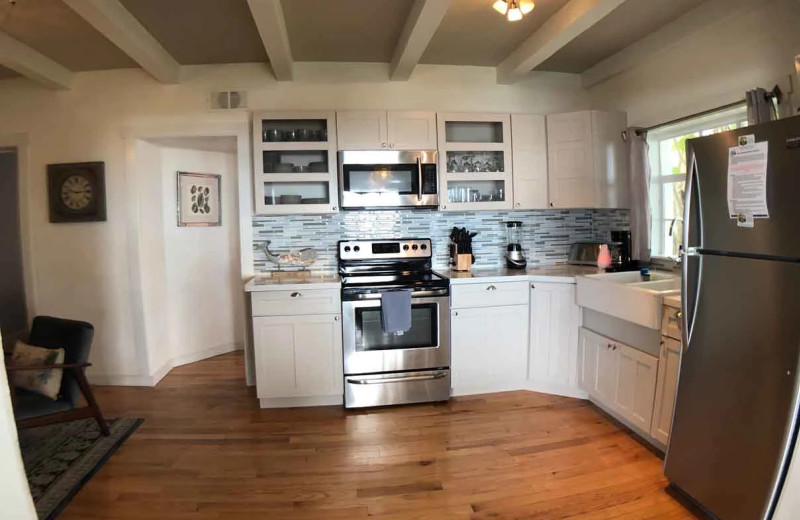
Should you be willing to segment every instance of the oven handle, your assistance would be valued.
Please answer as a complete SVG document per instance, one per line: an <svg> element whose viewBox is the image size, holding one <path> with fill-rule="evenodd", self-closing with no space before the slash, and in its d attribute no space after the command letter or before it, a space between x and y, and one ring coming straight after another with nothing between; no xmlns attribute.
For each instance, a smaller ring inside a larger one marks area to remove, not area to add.
<svg viewBox="0 0 800 520"><path fill-rule="evenodd" d="M411 294L412 299L436 297L443 297L448 296L448 289L440 289L442 290L430 291L416 291ZM347 295L347 300L379 300L381 297L381 293L363 293Z"/></svg>
<svg viewBox="0 0 800 520"><path fill-rule="evenodd" d="M418 201L422 201L423 182L422 171L421 158L417 156L416 160L418 177L418 191L417 195Z"/></svg>
<svg viewBox="0 0 800 520"><path fill-rule="evenodd" d="M397 383L415 381L423 381L440 379L447 376L447 372L439 372L429 375L409 376L403 377L381 378L367 378L363 379L351 378L346 379L347 383L361 385L365 385L389 383Z"/></svg>

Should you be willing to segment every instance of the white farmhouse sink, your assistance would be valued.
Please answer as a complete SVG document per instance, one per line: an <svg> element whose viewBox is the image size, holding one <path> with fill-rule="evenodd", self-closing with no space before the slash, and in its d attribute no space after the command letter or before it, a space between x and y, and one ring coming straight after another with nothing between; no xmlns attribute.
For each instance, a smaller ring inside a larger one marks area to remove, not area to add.
<svg viewBox="0 0 800 520"><path fill-rule="evenodd" d="M680 293L680 277L671 273L653 272L648 282L637 272L623 272L621 273L608 273L582 276L577 278L577 301L578 305L652 329L660 329L663 296Z"/></svg>

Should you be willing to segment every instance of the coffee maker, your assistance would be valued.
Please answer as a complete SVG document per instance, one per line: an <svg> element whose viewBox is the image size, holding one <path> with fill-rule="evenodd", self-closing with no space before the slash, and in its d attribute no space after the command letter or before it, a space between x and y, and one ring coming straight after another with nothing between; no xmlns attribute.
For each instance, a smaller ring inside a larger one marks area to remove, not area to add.
<svg viewBox="0 0 800 520"><path fill-rule="evenodd" d="M631 232L627 230L613 230L611 233L611 244L612 266L613 270L621 270L632 269L632 247Z"/></svg>
<svg viewBox="0 0 800 520"><path fill-rule="evenodd" d="M507 241L506 262L509 269L521 270L526 268L527 262L524 256L521 244L521 231L522 221L509 221L505 223L506 227Z"/></svg>

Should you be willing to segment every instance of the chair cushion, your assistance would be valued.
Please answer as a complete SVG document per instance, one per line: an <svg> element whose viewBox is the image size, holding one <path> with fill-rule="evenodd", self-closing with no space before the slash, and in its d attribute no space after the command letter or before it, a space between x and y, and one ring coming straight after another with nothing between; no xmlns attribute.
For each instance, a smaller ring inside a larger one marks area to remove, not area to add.
<svg viewBox="0 0 800 520"><path fill-rule="evenodd" d="M63 374L63 369L53 369L49 370L14 371L14 386L43 395L52 400L57 398L60 390ZM12 357L12 365L23 366L63 364L65 355L64 349L51 349L32 346L18 339Z"/></svg>
<svg viewBox="0 0 800 520"><path fill-rule="evenodd" d="M71 403L65 400L53 400L40 394L20 388L15 388L15 417L20 420L47 415L72 409Z"/></svg>

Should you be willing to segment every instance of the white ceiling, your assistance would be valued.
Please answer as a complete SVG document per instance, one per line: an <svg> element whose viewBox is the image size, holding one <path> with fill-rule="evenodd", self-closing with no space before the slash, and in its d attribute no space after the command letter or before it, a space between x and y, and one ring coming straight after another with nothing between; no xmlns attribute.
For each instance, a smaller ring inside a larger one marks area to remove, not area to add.
<svg viewBox="0 0 800 520"><path fill-rule="evenodd" d="M277 19L283 18L291 54L283 56L289 61L390 62L397 49L402 31L414 14L415 0L277 0ZM247 0L105 0L120 3L169 54L178 65L255 62L268 62L268 55ZM482 66L497 66L547 24L570 0L536 0L536 8L519 22L511 23L492 9L493 0L451 0L443 18L435 19L416 59L421 63ZM61 0L17 0L14 6L7 0L0 0L0 30L71 71L80 71L138 67L137 63ZM625 48L707 0L625 0L621 6L581 33L535 68L541 71L581 73ZM15 72L0 66L0 79L17 76ZM433 3L447 0L427 0Z"/></svg>

